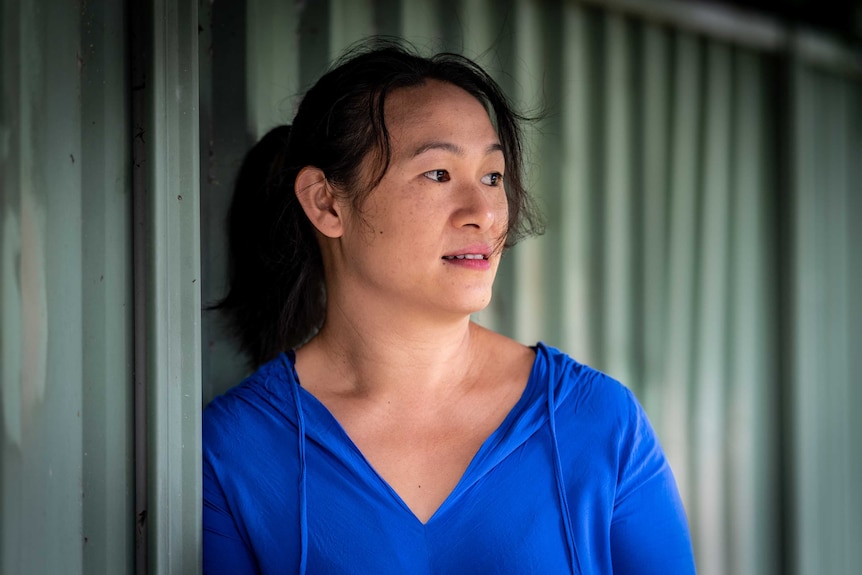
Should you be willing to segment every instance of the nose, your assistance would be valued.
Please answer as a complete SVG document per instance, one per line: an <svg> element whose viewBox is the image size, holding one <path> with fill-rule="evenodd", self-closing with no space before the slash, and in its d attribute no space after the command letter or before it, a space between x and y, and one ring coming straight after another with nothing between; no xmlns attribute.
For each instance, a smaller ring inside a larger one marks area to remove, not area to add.
<svg viewBox="0 0 862 575"><path fill-rule="evenodd" d="M457 190L458 197L455 210L452 218L453 224L457 227L473 227L483 230L489 229L506 220L508 208L505 194L502 188L489 187L480 183L473 185L466 185Z"/></svg>

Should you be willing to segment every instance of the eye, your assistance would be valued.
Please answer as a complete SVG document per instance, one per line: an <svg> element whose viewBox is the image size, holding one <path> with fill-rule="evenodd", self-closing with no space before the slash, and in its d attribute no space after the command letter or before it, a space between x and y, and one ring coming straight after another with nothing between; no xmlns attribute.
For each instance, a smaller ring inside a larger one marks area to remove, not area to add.
<svg viewBox="0 0 862 575"><path fill-rule="evenodd" d="M494 172L484 176L481 180L483 184L494 187L498 187L502 183L503 179L503 175L498 172Z"/></svg>
<svg viewBox="0 0 862 575"><path fill-rule="evenodd" d="M433 170L423 173L423 176L431 180L442 183L450 181L451 178L449 173L447 170L440 169L436 170Z"/></svg>

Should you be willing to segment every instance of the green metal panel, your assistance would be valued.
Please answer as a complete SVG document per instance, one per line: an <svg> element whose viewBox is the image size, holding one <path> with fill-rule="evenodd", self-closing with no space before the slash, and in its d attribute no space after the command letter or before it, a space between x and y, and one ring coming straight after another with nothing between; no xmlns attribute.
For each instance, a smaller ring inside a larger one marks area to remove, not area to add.
<svg viewBox="0 0 862 575"><path fill-rule="evenodd" d="M80 90L80 76L69 54L78 47L80 19L71 5L49 19L45 7L30 3L19 7L17 15L19 52L30 56L18 61L17 107L5 117L17 116L19 123L11 147L17 148L18 158L10 167L17 177L4 195L4 219L15 237L4 268L12 273L3 280L13 290L10 309L2 314L12 320L12 330L4 329L4 341L20 346L15 357L3 357L4 408L18 423L4 428L3 481L4 549L4 571L52 572L68 563L78 569L83 563L81 496L83 454L81 409L83 388L81 340L82 260L80 109L76 98L58 98L55 89L63 87L73 95ZM56 540L50 553L42 552L41 541ZM40 169L45 164L52 166L50 172ZM49 512L63 521L52 521Z"/></svg>
<svg viewBox="0 0 862 575"><path fill-rule="evenodd" d="M605 368L630 386L635 387L635 366L634 339L636 334L631 321L635 314L635 290L639 287L637 283L637 269L634 254L639 244L634 240L637 234L635 215L636 198L633 188L635 175L633 159L634 141L632 54L631 45L634 40L622 15L607 12L601 25L604 30L605 77L603 89L606 96L603 124L600 129L605 135L602 161L604 217L602 245L604 253L603 295L601 321L604 326L603 356Z"/></svg>
<svg viewBox="0 0 862 575"><path fill-rule="evenodd" d="M127 13L123 3L106 0L81 5L81 42L79 66L82 70L82 128L83 308L83 386L84 452L83 498L84 573L122 573L130 571L134 552L133 515L132 319L131 210L130 178L129 65L125 57L128 38L126 23Z"/></svg>
<svg viewBox="0 0 862 575"><path fill-rule="evenodd" d="M545 311L546 298L542 297L546 283L542 281L547 273L547 264L554 259L545 256L552 247L548 237L519 244L502 264L515 271L509 285L497 285L497 291L502 291L509 287L508 297L512 311L512 323L509 331L525 341L539 340L543 337L542 326L546 322ZM541 77L547 40L545 23L542 17L542 10L546 8L541 2L522 0L514 3L512 15L514 19L514 49L516 56L512 66L514 85L513 101L522 109L531 111L540 110L542 106ZM548 174L536 168L536 158L540 158L543 151L534 140L528 148L528 160L525 171L526 181L534 186L536 198L541 205L545 200L546 190L541 184ZM529 135L534 136L535 130L527 130ZM535 297L525 297L533 293Z"/></svg>
<svg viewBox="0 0 862 575"><path fill-rule="evenodd" d="M796 508L795 541L806 543L796 549L799 572L850 573L859 566L862 555L858 543L862 534L862 503L856 492L862 480L860 473L859 428L855 421L860 406L858 362L858 338L860 321L857 293L851 287L858 287L859 259L858 209L862 186L859 170L859 135L862 130L858 113L862 86L859 78L842 77L831 71L798 62L793 70L797 97L794 109L795 131L794 164L796 168L793 198L795 215L793 252L794 318L794 455L795 464L793 502Z"/></svg>
<svg viewBox="0 0 862 575"><path fill-rule="evenodd" d="M588 152L592 146L591 82L587 80L592 70L591 47L589 43L589 22L584 8L574 3L568 3L563 7L562 26L563 45L561 52L561 90L565 98L560 110L562 160L560 165L561 181L558 207L561 221L566 223L560 226L561 256L558 265L561 290L564 295L558 303L561 322L559 339L567 344L569 351L586 362L592 362L595 355L592 327L596 322L592 303L596 286L583 271L590 268L591 255L599 243L593 241L592 225L593 199L591 175L596 166L590 161Z"/></svg>
<svg viewBox="0 0 862 575"><path fill-rule="evenodd" d="M858 409L862 404L862 387L859 382L862 371L862 355L856 351L862 349L862 295L862 261L857 252L862 243L862 226L858 225L862 218L862 164L859 160L862 156L862 82L857 77L853 83L847 86L847 147L844 151L847 170L845 216L847 224L846 251L847 299L846 315L848 319L846 336L847 370L845 417L847 427L846 431L851 454L847 460L848 489L844 495L844 502L847 508L844 518L845 539L848 543L846 553L848 565L855 566L862 564L862 547L856 543L862 539L862 495L856 487L862 483L862 456L855 447L862 436L862 418L858 417Z"/></svg>
<svg viewBox="0 0 862 575"><path fill-rule="evenodd" d="M112 2L64 3L2 1L0 5L2 91L0 97L0 294L0 402L2 406L2 449L0 456L0 570L4 573L49 573L130 572L133 558L132 489L132 447L131 217L127 64L124 58L126 38L124 5Z"/></svg>
<svg viewBox="0 0 862 575"><path fill-rule="evenodd" d="M207 51L202 50L202 62L217 62L223 66L229 64L226 60L231 53L224 41L231 37L236 44L236 53L246 53L245 63L238 63L246 69L246 80L243 85L248 103L248 134L257 140L273 127L290 121L295 111L296 95L300 93L299 76L299 37L297 33L298 4L263 0L248 0L244 16L240 14L236 18L246 21L246 35L241 35L224 23L237 20L218 19L214 11L224 9L242 11L242 4L225 7L208 2L203 2L200 9L210 11L209 24L219 24L224 31L220 38L213 35Z"/></svg>
<svg viewBox="0 0 862 575"><path fill-rule="evenodd" d="M134 17L139 19L135 29L136 77L142 83L134 113L140 139L135 149L135 220L140 229L135 241L140 274L136 279L136 310L142 320L137 326L137 379L145 386L146 427L140 419L137 434L146 434L146 503L143 510L139 499L138 519L146 535L146 569L155 573L183 573L200 571L201 462L200 449L201 422L200 227L198 68L198 3L163 1L140 7ZM139 569L143 567L143 548L139 548ZM137 489L142 489L143 476L139 475Z"/></svg>
<svg viewBox="0 0 862 575"><path fill-rule="evenodd" d="M674 470L684 502L690 506L697 492L689 470L690 434L679 432L689 427L690 385L693 369L693 353L694 283L696 259L696 245L694 241L697 221L697 191L700 151L697 130L700 114L701 72L699 65L701 47L697 38L684 32L676 32L674 40L674 76L671 100L674 113L671 129L669 198L668 305L666 325L665 371L662 395L662 419L659 423L659 433ZM696 519L690 516L690 524L696 525Z"/></svg>
<svg viewBox="0 0 862 575"><path fill-rule="evenodd" d="M695 545L702 563L701 573L726 573L726 497L723 473L728 446L725 441L727 365L728 268L730 177L731 78L730 52L726 45L711 41L707 48L706 73L705 124L703 130L704 160L699 188L701 195L698 236L700 245L696 310L697 325L695 356L696 366L692 382L692 429L697 447L693 454L693 481L698 487L694 518L697 523Z"/></svg>
<svg viewBox="0 0 862 575"><path fill-rule="evenodd" d="M816 330L816 317L823 302L816 302L819 271L814 267L818 260L817 252L823 250L815 243L814 218L808 217L817 208L813 192L817 189L814 155L806 138L800 136L815 133L815 115L811 113L813 105L813 83L802 81L802 70L794 70L794 94L796 99L794 153L796 163L794 208L796 213L793 232L796 270L792 279L795 292L793 313L795 334L793 375L798 382L818 382L822 367L817 364L820 353L810 353L809 349L816 350L821 336ZM798 496L794 537L800 541L809 541L807 545L796 548L793 560L800 573L814 573L824 560L820 555L819 535L826 529L820 523L816 505L820 489L818 483L821 474L815 472L819 439L817 431L818 401L817 391L814 386L795 383L794 388L794 481Z"/></svg>
<svg viewBox="0 0 862 575"><path fill-rule="evenodd" d="M664 350L667 332L668 298L668 230L669 149L670 135L667 128L671 114L670 88L671 40L667 32L654 25L645 25L643 29L643 41L640 61L635 64L642 70L643 83L641 104L642 132L642 144L638 151L643 172L641 221L642 231L643 290L642 294L643 320L641 350L643 357L643 372L641 376L641 399L657 424L663 420L661 397L665 380L665 363Z"/></svg>
<svg viewBox="0 0 862 575"><path fill-rule="evenodd" d="M735 53L732 106L735 111L732 128L731 162L734 167L730 184L730 288L728 323L730 361L726 372L727 440L726 484L728 535L727 571L734 573L778 573L779 534L774 522L777 518L779 462L776 433L778 387L776 364L775 301L773 294L776 278L773 268L776 247L772 191L775 182L767 175L773 172L773 159L767 151L767 135L771 130L763 81L763 57L752 52Z"/></svg>
<svg viewBox="0 0 862 575"><path fill-rule="evenodd" d="M226 294L227 244L226 219L234 177L243 153L261 136L274 126L285 121L280 115L287 116L293 102L289 96L298 90L298 52L294 46L296 35L285 15L292 13L294 4L269 11L258 2L241 3L225 2L201 2L199 6L200 33L199 38L200 163L201 295L203 306L213 305ZM204 350L201 367L203 404L241 380L247 372L245 362L215 311L204 310L202 314L202 339ZM211 89L214 84L222 88L217 92Z"/></svg>
<svg viewBox="0 0 862 575"><path fill-rule="evenodd" d="M373 19L374 15L373 3L369 0L355 0L351 2L343 1L331 3L329 49L329 54L339 54L347 47L375 32Z"/></svg>

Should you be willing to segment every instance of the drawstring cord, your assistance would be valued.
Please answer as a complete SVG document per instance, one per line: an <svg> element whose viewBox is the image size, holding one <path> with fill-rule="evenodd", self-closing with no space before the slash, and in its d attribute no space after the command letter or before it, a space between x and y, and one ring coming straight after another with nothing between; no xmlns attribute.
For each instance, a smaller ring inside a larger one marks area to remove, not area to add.
<svg viewBox="0 0 862 575"><path fill-rule="evenodd" d="M307 528L307 504L306 481L306 456L305 452L306 442L305 422L300 399L298 379L294 378L295 380L291 386L293 394L298 428L298 449L300 474L299 483L299 509L300 531L300 562L299 571L300 575L306 574L307 558L308 537Z"/></svg>
<svg viewBox="0 0 862 575"><path fill-rule="evenodd" d="M549 378L548 399L548 406L550 430L551 434L554 458L554 464L557 487L560 501L564 528L570 556L570 566L573 574L578 574L580 570L575 549L573 530L566 494L559 448L556 429L555 418L555 413L554 388L556 377Z"/></svg>

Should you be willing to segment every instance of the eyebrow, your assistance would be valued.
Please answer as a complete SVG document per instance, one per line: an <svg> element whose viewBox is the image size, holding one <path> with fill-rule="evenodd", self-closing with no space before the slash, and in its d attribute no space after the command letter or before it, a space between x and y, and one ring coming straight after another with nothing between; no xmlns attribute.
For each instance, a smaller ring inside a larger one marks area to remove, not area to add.
<svg viewBox="0 0 862 575"><path fill-rule="evenodd" d="M449 152L459 156L465 156L465 150L460 146L451 142L439 141L432 141L419 145L411 155L411 159L431 150L441 150ZM495 143L490 145L486 148L485 155L503 151L501 143Z"/></svg>

